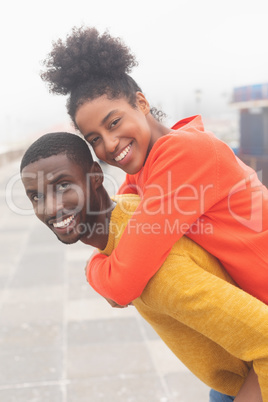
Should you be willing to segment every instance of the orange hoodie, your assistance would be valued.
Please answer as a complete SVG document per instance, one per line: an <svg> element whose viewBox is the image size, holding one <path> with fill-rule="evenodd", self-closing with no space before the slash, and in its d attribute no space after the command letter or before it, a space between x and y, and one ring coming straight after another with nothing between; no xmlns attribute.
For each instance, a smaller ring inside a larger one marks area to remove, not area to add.
<svg viewBox="0 0 268 402"><path fill-rule="evenodd" d="M184 234L193 240L219 259L235 282L244 290L268 304L268 191L258 179L257 174L236 157L231 149L211 133L205 131L200 115L176 123L172 132L160 138L154 145L141 171L134 175L127 175L119 193L138 193L142 199L136 211L130 220L118 245L109 257L99 254L92 259L87 271L88 281L98 293L123 305L130 302L139 296L152 276L156 273L167 257L174 243Z"/></svg>

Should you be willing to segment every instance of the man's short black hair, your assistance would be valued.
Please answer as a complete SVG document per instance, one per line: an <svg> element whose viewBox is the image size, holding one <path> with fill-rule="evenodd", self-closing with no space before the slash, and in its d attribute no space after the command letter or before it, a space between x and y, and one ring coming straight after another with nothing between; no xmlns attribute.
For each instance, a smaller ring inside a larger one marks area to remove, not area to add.
<svg viewBox="0 0 268 402"><path fill-rule="evenodd" d="M56 132L54 133L49 133L42 136L33 143L26 151L21 161L20 172L28 165L37 161L41 159L47 158L51 156L60 154L64 154L70 159L83 167L89 167L93 164L93 160L88 144L82 138L75 134L64 132Z"/></svg>

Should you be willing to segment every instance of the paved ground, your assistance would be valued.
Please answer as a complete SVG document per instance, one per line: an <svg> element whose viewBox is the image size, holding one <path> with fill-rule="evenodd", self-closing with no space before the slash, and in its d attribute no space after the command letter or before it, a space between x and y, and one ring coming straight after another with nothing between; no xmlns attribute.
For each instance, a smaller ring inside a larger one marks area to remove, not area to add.
<svg viewBox="0 0 268 402"><path fill-rule="evenodd" d="M17 175L19 163L15 162L0 168L0 203L1 207L0 230L0 402L149 402L207 402L209 389L198 380L180 363L143 319L139 316L134 307L121 310L113 309L89 287L85 280L84 273L85 262L92 251L90 247L80 244L69 246L62 245L51 232L32 215L24 216L18 213L29 206ZM119 182L123 176L113 172Z"/></svg>

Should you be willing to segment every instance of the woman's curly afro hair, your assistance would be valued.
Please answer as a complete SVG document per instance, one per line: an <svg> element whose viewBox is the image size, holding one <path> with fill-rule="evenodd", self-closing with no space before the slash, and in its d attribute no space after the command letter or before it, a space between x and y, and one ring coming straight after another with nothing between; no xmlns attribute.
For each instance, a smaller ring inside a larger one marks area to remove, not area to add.
<svg viewBox="0 0 268 402"><path fill-rule="evenodd" d="M113 38L107 31L102 35L94 28L74 27L71 34L67 36L65 44L61 39L53 43L53 48L47 59L43 63L47 67L47 71L41 74L41 78L48 82L50 91L57 94L61 94L65 95L70 93L80 85L93 78L100 78L105 77L116 78L130 72L137 63L127 47L123 44L119 38Z"/></svg>
<svg viewBox="0 0 268 402"><path fill-rule="evenodd" d="M70 95L67 104L67 110L75 125L75 115L78 107L87 101L105 95L111 99L116 98L125 97L132 106L136 107L136 92L142 91L135 81L128 75L134 66L138 64L130 50L119 38L112 37L107 31L101 35L95 28L82 27L74 27L64 43L61 39L53 43L52 50L43 62L46 71L41 72L41 77L48 85L50 92L63 95ZM160 114L154 107L152 110L156 118L160 118Z"/></svg>

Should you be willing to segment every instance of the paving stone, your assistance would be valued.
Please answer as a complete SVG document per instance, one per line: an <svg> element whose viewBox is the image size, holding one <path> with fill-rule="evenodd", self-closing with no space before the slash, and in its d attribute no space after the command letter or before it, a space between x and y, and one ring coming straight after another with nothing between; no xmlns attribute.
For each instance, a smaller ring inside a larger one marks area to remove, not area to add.
<svg viewBox="0 0 268 402"><path fill-rule="evenodd" d="M208 402L209 398L209 388L198 379L191 373L186 370L184 370L177 373L171 373L165 376L165 380L167 384L170 391L170 402L176 401L181 402L196 402L194 401L203 402Z"/></svg>
<svg viewBox="0 0 268 402"><path fill-rule="evenodd" d="M103 376L149 373L154 371L153 363L149 352L145 344L141 342L137 343L133 342L129 343L123 342L125 343L100 343L84 344L80 346L68 346L67 369L67 378L72 379L85 378Z"/></svg>
<svg viewBox="0 0 268 402"><path fill-rule="evenodd" d="M91 288L86 279L84 271L84 268L86 264L86 260L89 258L89 254L87 254L87 258L77 259L72 260L66 262L65 268L67 272L69 285L68 288L68 298L70 301L74 300L78 300L82 299L83 300L93 298L97 298L100 296L93 290L95 289Z"/></svg>
<svg viewBox="0 0 268 402"><path fill-rule="evenodd" d="M5 299L6 303L24 303L43 302L59 302L63 303L63 302L67 288L67 284L63 283L56 285L45 286L41 284L35 287L30 287L24 288L26 287L17 288L9 286L8 290L7 290Z"/></svg>
<svg viewBox="0 0 268 402"><path fill-rule="evenodd" d="M127 342L142 342L143 340L142 334L138 325L135 319L126 317L127 318L122 318L102 320L93 320L81 322L70 322L67 329L68 333L68 346L90 343L105 343L109 344Z"/></svg>
<svg viewBox="0 0 268 402"><path fill-rule="evenodd" d="M160 380L156 374L146 373L147 374L127 375L93 378L85 382L73 382L67 386L67 402L86 402L91 401L97 402L99 401L106 402L167 402L168 400Z"/></svg>
<svg viewBox="0 0 268 402"><path fill-rule="evenodd" d="M18 353L28 351L36 351L46 349L60 350L63 342L63 330L62 325L50 325L31 323L25 322L19 326L0 326L0 353Z"/></svg>
<svg viewBox="0 0 268 402"><path fill-rule="evenodd" d="M75 300L69 300L66 303L66 312L67 320L72 321L94 320L103 319L109 319L112 317L116 318L117 317L121 318L128 317L137 317L138 313L133 306L121 309L115 308L112 309L111 307L105 299L98 295L94 298Z"/></svg>
<svg viewBox="0 0 268 402"><path fill-rule="evenodd" d="M35 387L24 386L20 388L0 389L0 400L4 402L64 402L62 389L60 385L54 386L55 385L46 384L46 385Z"/></svg>
<svg viewBox="0 0 268 402"><path fill-rule="evenodd" d="M63 309L62 302L48 301L50 302L37 302L33 299L31 302L9 303L4 303L4 304L1 310L0 321L0 325L20 325L26 323L31 324L33 323L49 325L53 325L56 323L61 324L63 319Z"/></svg>
<svg viewBox="0 0 268 402"><path fill-rule="evenodd" d="M19 262L17 270L11 285L13 287L23 287L21 286L29 287L40 286L40 284L45 285L55 285L59 284L63 282L64 272L64 254L60 251L51 250L49 253L44 253L40 259L40 250L28 249L27 250L22 257Z"/></svg>
<svg viewBox="0 0 268 402"><path fill-rule="evenodd" d="M34 351L29 350L16 353L12 352L0 353L0 359L1 363L0 368L0 385L21 384L42 381L46 381L57 380L61 377L63 368L62 351L58 349L45 349Z"/></svg>

